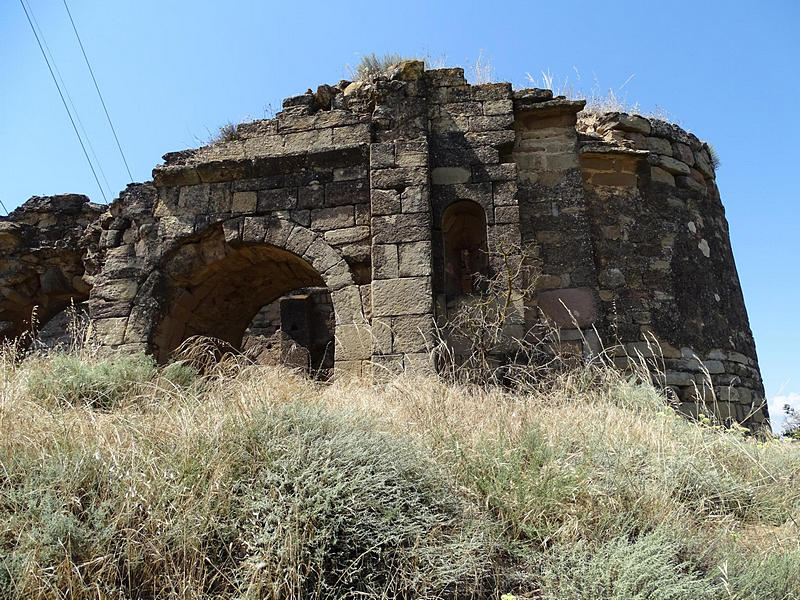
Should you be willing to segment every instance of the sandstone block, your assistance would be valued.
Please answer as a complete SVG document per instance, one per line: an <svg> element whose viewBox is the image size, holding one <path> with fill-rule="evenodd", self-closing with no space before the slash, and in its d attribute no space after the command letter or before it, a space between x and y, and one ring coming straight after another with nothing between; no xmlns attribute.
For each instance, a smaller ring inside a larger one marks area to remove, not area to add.
<svg viewBox="0 0 800 600"><path fill-rule="evenodd" d="M658 137L647 137L646 139L647 149L654 153L672 157L672 146L668 140Z"/></svg>
<svg viewBox="0 0 800 600"><path fill-rule="evenodd" d="M430 213L404 213L394 215L378 216L372 217L372 232L374 244L388 244L402 242L409 242L429 240L431 235Z"/></svg>
<svg viewBox="0 0 800 600"><path fill-rule="evenodd" d="M685 176L690 174L690 169L688 165L672 157L660 155L650 155L655 157L655 164L666 171L675 175L683 175Z"/></svg>
<svg viewBox="0 0 800 600"><path fill-rule="evenodd" d="M445 185L463 183L470 183L472 174L469 169L458 167L439 167L432 170L431 175L431 180L434 185Z"/></svg>
<svg viewBox="0 0 800 600"><path fill-rule="evenodd" d="M392 143L378 143L370 145L370 167L373 169L377 169L391 167L395 167L395 145Z"/></svg>
<svg viewBox="0 0 800 600"><path fill-rule="evenodd" d="M651 167L651 181L656 182L665 183L669 185L675 186L675 179L673 175L667 171L659 167Z"/></svg>
<svg viewBox="0 0 800 600"><path fill-rule="evenodd" d="M644 135L650 135L651 131L651 124L649 120L635 115L630 115L623 113L616 113L603 118L603 120L597 129L601 133L612 130L617 129L625 131L640 133Z"/></svg>
<svg viewBox="0 0 800 600"><path fill-rule="evenodd" d="M285 246L286 250L290 251L298 256L303 257L312 243L316 239L316 235L310 230L296 225L292 230L286 242Z"/></svg>
<svg viewBox="0 0 800 600"><path fill-rule="evenodd" d="M417 168L405 167L397 167L397 168L373 170L371 176L371 184L373 188L384 189L396 189L406 187L412 185L423 185L427 183L427 173L423 170Z"/></svg>
<svg viewBox="0 0 800 600"><path fill-rule="evenodd" d="M378 317L418 314L430 314L432 310L432 301L431 282L429 277L410 277L393 279L379 280L373 281L373 314Z"/></svg>
<svg viewBox="0 0 800 600"><path fill-rule="evenodd" d="M363 325L367 322L364 317L364 308L362 304L360 292L357 286L352 284L330 292L333 306L336 323L342 325Z"/></svg>
<svg viewBox="0 0 800 600"><path fill-rule="evenodd" d="M360 241L365 240L369 238L370 230L368 226L357 226L347 228L329 231L324 233L325 241L332 245L338 245L354 243Z"/></svg>
<svg viewBox="0 0 800 600"><path fill-rule="evenodd" d="M375 189L371 191L371 200L372 214L376 215L385 215L399 213L401 212L401 200L400 193L396 190L379 190Z"/></svg>
<svg viewBox="0 0 800 600"><path fill-rule="evenodd" d="M248 213L255 212L257 207L258 201L257 193L252 191L247 192L233 192L232 209L232 213Z"/></svg>
<svg viewBox="0 0 800 600"><path fill-rule="evenodd" d="M372 345L371 334L369 326L365 324L342 324L337 326L335 335L336 343L335 354L338 362L340 360L348 361L369 359L372 354Z"/></svg>
<svg viewBox="0 0 800 600"><path fill-rule="evenodd" d="M428 276L432 274L431 255L431 244L427 241L400 244L398 247L398 271L400 277L407 277Z"/></svg>
<svg viewBox="0 0 800 600"><path fill-rule="evenodd" d="M393 279L399 277L399 262L397 245L391 244L375 244L372 248L372 265L373 279Z"/></svg>
<svg viewBox="0 0 800 600"><path fill-rule="evenodd" d="M354 218L354 207L350 205L348 206L342 206L327 208L315 209L311 211L311 229L317 231L327 231L333 229L351 227L355 225Z"/></svg>
<svg viewBox="0 0 800 600"><path fill-rule="evenodd" d="M401 209L403 213L415 213L426 212L430 210L430 205L427 186L411 186L402 191L401 198Z"/></svg>
<svg viewBox="0 0 800 600"><path fill-rule="evenodd" d="M409 316L392 317L391 324L393 334L392 339L392 351L395 353L420 353L425 352L427 348L427 344L431 343L433 330L433 320L431 315L413 315Z"/></svg>
<svg viewBox="0 0 800 600"><path fill-rule="evenodd" d="M326 203L330 206L341 206L351 204L369 203L369 190L367 181L364 179L357 179L355 180L342 181L330 183L325 186Z"/></svg>

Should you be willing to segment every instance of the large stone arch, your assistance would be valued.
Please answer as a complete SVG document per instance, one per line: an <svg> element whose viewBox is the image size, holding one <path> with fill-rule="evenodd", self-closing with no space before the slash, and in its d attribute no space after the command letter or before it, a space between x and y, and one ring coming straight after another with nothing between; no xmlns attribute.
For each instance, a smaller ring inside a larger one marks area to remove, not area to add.
<svg viewBox="0 0 800 600"><path fill-rule="evenodd" d="M159 361L165 361L179 344L189 336L199 334L214 336L238 346L245 329L260 308L292 290L307 287L325 287L329 291L335 316L336 364L368 359L371 351L369 343L360 332L367 329L359 288L355 285L350 268L341 253L325 242L323 235L286 219L271 216L234 217L211 226L203 232L177 241L138 291L126 332L126 342L145 341Z"/></svg>

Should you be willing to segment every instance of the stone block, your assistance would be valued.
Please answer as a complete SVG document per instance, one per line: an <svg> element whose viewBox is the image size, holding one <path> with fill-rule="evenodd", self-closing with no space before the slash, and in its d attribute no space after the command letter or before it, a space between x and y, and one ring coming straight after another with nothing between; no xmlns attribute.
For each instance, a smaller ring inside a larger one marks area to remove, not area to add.
<svg viewBox="0 0 800 600"><path fill-rule="evenodd" d="M286 242L285 249L301 257L305 255L312 242L316 239L316 235L310 230L296 225L293 229Z"/></svg>
<svg viewBox="0 0 800 600"><path fill-rule="evenodd" d="M208 206L210 189L210 185L194 185L192 186L184 186L180 188L178 199L178 207L182 209L188 209L190 213L208 211Z"/></svg>
<svg viewBox="0 0 800 600"><path fill-rule="evenodd" d="M404 358L402 354L391 354L387 355L372 355L371 368L374 382L380 382L390 381L404 372Z"/></svg>
<svg viewBox="0 0 800 600"><path fill-rule="evenodd" d="M400 193L396 190L379 190L373 189L371 192L371 206L373 215L385 215L399 213L401 212L401 202Z"/></svg>
<svg viewBox="0 0 800 600"><path fill-rule="evenodd" d="M392 354L393 339L393 335L391 323L391 318L374 318L372 321L372 348L373 354L383 355Z"/></svg>
<svg viewBox="0 0 800 600"><path fill-rule="evenodd" d="M421 353L426 351L433 338L433 317L429 314L424 315L417 315L394 317L391 319L392 337L392 351L395 353Z"/></svg>
<svg viewBox="0 0 800 600"><path fill-rule="evenodd" d="M296 188L282 188L280 189L261 190L257 192L257 207L260 212L266 212L276 210L283 210L296 209L298 202ZM249 193L247 192L238 192L241 193Z"/></svg>
<svg viewBox="0 0 800 600"><path fill-rule="evenodd" d="M646 137L647 149L654 153L672 157L672 144L667 140L660 137Z"/></svg>
<svg viewBox="0 0 800 600"><path fill-rule="evenodd" d="M367 324L341 324L336 326L335 343L335 353L336 361L348 361L369 359L372 355L372 340L370 328Z"/></svg>
<svg viewBox="0 0 800 600"><path fill-rule="evenodd" d="M264 218L260 217L245 217L243 222L242 231L242 241L246 243L252 243L263 242L266 234L266 224Z"/></svg>
<svg viewBox="0 0 800 600"><path fill-rule="evenodd" d="M408 277L427 276L431 275L432 270L431 257L431 244L427 241L407 243L398 245L398 271L400 277Z"/></svg>
<svg viewBox="0 0 800 600"><path fill-rule="evenodd" d="M257 193L252 191L246 192L233 192L232 208L232 212L237 214L244 213L251 213L256 211L258 200Z"/></svg>
<svg viewBox="0 0 800 600"><path fill-rule="evenodd" d="M366 322L359 286L352 284L330 292L333 306L336 323L342 325L364 325Z"/></svg>
<svg viewBox="0 0 800 600"><path fill-rule="evenodd" d="M409 213L372 217L372 235L374 244L386 244L427 240L431 239L431 230L430 213Z"/></svg>
<svg viewBox="0 0 800 600"><path fill-rule="evenodd" d="M162 217L159 221L158 230L158 234L161 239L175 239L190 235L194 232L194 217L183 217L171 216L169 217Z"/></svg>
<svg viewBox="0 0 800 600"><path fill-rule="evenodd" d="M368 175L367 169L361 166L354 167L350 167L334 168L333 173L333 182L356 180L361 179L366 179Z"/></svg>
<svg viewBox="0 0 800 600"><path fill-rule="evenodd" d="M370 145L370 167L373 169L389 168L395 166L395 147L394 143L376 143Z"/></svg>
<svg viewBox="0 0 800 600"><path fill-rule="evenodd" d="M411 186L404 189L400 197L401 199L401 211L404 213L415 213L426 212L430 210L430 204L428 190L427 186Z"/></svg>
<svg viewBox="0 0 800 600"><path fill-rule="evenodd" d="M355 225L369 225L371 220L371 209L370 204L366 203L364 204L359 204L355 206Z"/></svg>
<svg viewBox="0 0 800 600"><path fill-rule="evenodd" d="M598 127L598 131L602 133L616 129L626 131L650 135L652 128L649 120L635 115L630 115L623 113L616 113L605 116L601 119L601 123Z"/></svg>
<svg viewBox="0 0 800 600"><path fill-rule="evenodd" d="M397 245L391 244L377 244L372 246L372 269L373 279L393 279L399 277L399 262Z"/></svg>
<svg viewBox="0 0 800 600"><path fill-rule="evenodd" d="M667 171L659 167L651 167L651 181L656 182L668 184L668 185L675 186L675 179L673 175Z"/></svg>
<svg viewBox="0 0 800 600"><path fill-rule="evenodd" d="M93 324L93 335L96 342L106 346L117 346L123 343L128 317L117 317L111 318L96 319Z"/></svg>
<svg viewBox="0 0 800 600"><path fill-rule="evenodd" d="M484 132L502 130L513 128L514 124L514 117L512 113L493 116L478 116L469 118L469 130L472 132Z"/></svg>
<svg viewBox="0 0 800 600"><path fill-rule="evenodd" d="M380 317L419 314L432 314L432 293L430 277L409 277L373 281L373 316Z"/></svg>
<svg viewBox="0 0 800 600"><path fill-rule="evenodd" d="M398 189L413 185L423 185L427 184L428 180L426 171L418 168L404 167L396 167L398 168L382 169L373 170L371 174L371 184L373 188L382 189Z"/></svg>
<svg viewBox="0 0 800 600"><path fill-rule="evenodd" d="M589 184L599 186L621 187L636 188L638 185L638 178L636 174L624 173L594 173L589 178Z"/></svg>
<svg viewBox="0 0 800 600"><path fill-rule="evenodd" d="M431 180L434 185L444 185L464 183L470 183L472 174L469 169L458 167L439 167L431 170Z"/></svg>
<svg viewBox="0 0 800 600"><path fill-rule="evenodd" d="M354 207L350 205L348 206L342 206L327 208L315 209L311 211L311 229L317 231L325 231L342 228L351 227L355 225L354 216Z"/></svg>
<svg viewBox="0 0 800 600"><path fill-rule="evenodd" d="M515 181L517 178L517 165L514 163L504 163L500 164L484 164L472 166L472 182L503 181Z"/></svg>
<svg viewBox="0 0 800 600"><path fill-rule="evenodd" d="M509 114L513 113L513 100L509 98L508 99L484 101L483 106L483 114L489 116Z"/></svg>
<svg viewBox="0 0 800 600"><path fill-rule="evenodd" d="M495 205L513 205L518 203L517 198L518 187L516 182L494 182L492 189L492 197Z"/></svg>
<svg viewBox="0 0 800 600"><path fill-rule="evenodd" d="M690 167L694 166L694 154L688 145L680 142L675 142L671 145L673 150L672 155L673 156Z"/></svg>
<svg viewBox="0 0 800 600"><path fill-rule="evenodd" d="M368 185L366 179L359 179L348 181L342 181L330 183L325 186L326 204L329 206L341 206L351 204L369 203L369 194L370 194Z"/></svg>
<svg viewBox="0 0 800 600"><path fill-rule="evenodd" d="M345 244L349 244L368 239L370 234L370 230L368 226L357 226L347 228L328 231L324 233L325 241L333 246Z"/></svg>
<svg viewBox="0 0 800 600"><path fill-rule="evenodd" d="M694 153L695 162L694 167L696 169L706 178L714 178L715 174L708 154L705 150L701 150Z"/></svg>
<svg viewBox="0 0 800 600"><path fill-rule="evenodd" d="M690 169L688 165L681 161L671 157L662 155L651 155L654 159L655 163L654 164L663 169L675 175L682 175L686 176L690 174Z"/></svg>
<svg viewBox="0 0 800 600"><path fill-rule="evenodd" d="M597 318L597 309L593 292L588 288L569 288L540 292L537 296L537 304L547 318L558 326L567 327L587 327L593 324Z"/></svg>
<svg viewBox="0 0 800 600"><path fill-rule="evenodd" d="M498 224L519 223L519 207L516 205L512 205L508 206L497 206L494 210L494 222Z"/></svg>

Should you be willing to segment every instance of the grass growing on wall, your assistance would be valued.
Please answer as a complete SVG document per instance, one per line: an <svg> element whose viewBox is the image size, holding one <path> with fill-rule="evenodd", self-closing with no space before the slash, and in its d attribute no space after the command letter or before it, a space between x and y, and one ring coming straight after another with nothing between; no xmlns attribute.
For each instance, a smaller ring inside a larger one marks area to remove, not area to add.
<svg viewBox="0 0 800 600"><path fill-rule="evenodd" d="M265 598L516 597L559 599L800 599L800 446L783 441L760 442L740 432L687 422L668 408L657 390L604 370L576 369L519 394L403 377L376 389L358 380L319 384L283 369L243 366L201 376L182 365L161 369L142 356L117 363L56 355L0 364L0 598ZM53 385L59 380L104 381L100 386Z"/></svg>

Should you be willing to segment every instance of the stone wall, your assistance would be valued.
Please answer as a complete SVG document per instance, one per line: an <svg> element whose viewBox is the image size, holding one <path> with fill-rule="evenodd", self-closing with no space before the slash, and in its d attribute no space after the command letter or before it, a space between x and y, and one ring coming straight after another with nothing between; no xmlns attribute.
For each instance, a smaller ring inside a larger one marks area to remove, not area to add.
<svg viewBox="0 0 800 600"><path fill-rule="evenodd" d="M590 115L582 111L584 104L539 89L513 90L509 83L469 85L461 69L424 70L422 62L407 61L368 81L343 81L286 99L276 118L241 124L223 139L205 147L166 154L149 183L130 185L99 219L96 207L70 216L70 248L36 241L51 225L22 224L36 203L0 223L0 240L15 251L0 274L0 317L9 336L21 333L33 303L56 307L66 298L87 296L99 343L118 351L146 350L164 361L188 335L212 335L239 347L255 314L297 288L325 288L335 320L335 371L384 378L402 370L432 370L429 350L436 320L443 324L480 289L472 286L470 268L489 278L500 270L499 250L509 250L539 273L532 296L514 306L508 334L520 336L544 323L557 328L560 349L581 357L611 351L620 368L643 360L688 412L711 404L720 415L759 424L766 418L761 380L708 146L674 125L625 114ZM20 276L27 246L45 248L60 265L59 285L52 285L48 257ZM282 324L296 317L317 329L300 298L272 317ZM313 355L312 335L297 335L295 341ZM30 240L10 231L23 226L37 231ZM518 290L530 282L513 281Z"/></svg>

